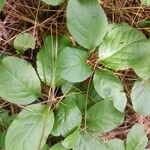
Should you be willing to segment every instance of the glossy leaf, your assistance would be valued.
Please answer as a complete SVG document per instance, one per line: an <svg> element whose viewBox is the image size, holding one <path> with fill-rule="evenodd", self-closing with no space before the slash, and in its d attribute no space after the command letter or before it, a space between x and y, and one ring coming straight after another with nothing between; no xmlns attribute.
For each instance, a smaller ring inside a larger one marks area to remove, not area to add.
<svg viewBox="0 0 150 150"><path fill-rule="evenodd" d="M112 25L110 26L111 30L110 31L105 37L99 48L99 58L102 64L103 64L110 68L115 69L125 69L129 66L126 65L127 61L126 63L127 60L125 60L119 55L121 52L122 56L124 53L123 49L126 48L126 49L128 48L127 46L134 42L139 41L143 39L146 39L145 35L141 32L136 29L135 29L128 25L123 23L124 24L115 24L113 27ZM130 54L132 53L131 51ZM123 61L125 62L122 62Z"/></svg>
<svg viewBox="0 0 150 150"><path fill-rule="evenodd" d="M31 35L33 34L26 33L22 33L24 34L20 34L15 38L14 42L14 46L15 48L17 53L19 53L23 54L26 50L35 48L36 43L35 38Z"/></svg>
<svg viewBox="0 0 150 150"><path fill-rule="evenodd" d="M40 81L34 69L29 62L26 61L22 59L17 58L12 56L8 56L0 59L0 97L10 102L17 104L28 104L34 102L40 95L41 88L40 85Z"/></svg>
<svg viewBox="0 0 150 150"><path fill-rule="evenodd" d="M49 36L45 38L43 47L40 50L37 56L37 60L36 65L37 63L37 69L39 76L44 83L48 85L51 85L52 76L53 68L55 69L55 73L56 85L60 85L63 81L63 79L61 78L57 69L56 62L57 61L58 60L53 60L53 55L51 54L55 53L57 56L57 53L60 53L64 48L65 47L69 45L69 40L67 36L65 35L63 36L59 36L58 39L56 37L50 36ZM56 46L57 44L58 46L58 47ZM56 61L55 62L54 62L52 61Z"/></svg>
<svg viewBox="0 0 150 150"><path fill-rule="evenodd" d="M67 135L77 127L80 126L82 117L81 113L75 102L71 97L68 97L62 101L57 108L55 113L55 117L56 119L52 133L55 136L61 136L59 135L65 136L69 136Z"/></svg>
<svg viewBox="0 0 150 150"><path fill-rule="evenodd" d="M42 0L44 3L55 6L62 4L65 0Z"/></svg>
<svg viewBox="0 0 150 150"><path fill-rule="evenodd" d="M64 146L64 147L68 149L72 149L76 143L78 139L79 135L79 128L76 130L65 139L60 143Z"/></svg>
<svg viewBox="0 0 150 150"><path fill-rule="evenodd" d="M87 63L86 61L87 61L88 56L87 52L76 48L67 47L62 51L58 57L58 60L59 72L61 76L62 77L66 80L70 82L80 82L86 80L92 73L92 71L90 67Z"/></svg>
<svg viewBox="0 0 150 150"><path fill-rule="evenodd" d="M60 143L58 143L56 144L49 149L50 150L68 150L64 147L62 147L64 146Z"/></svg>
<svg viewBox="0 0 150 150"><path fill-rule="evenodd" d="M102 71L102 70L100 71L96 71L96 72L94 76L94 85L96 90L102 98L106 99L109 98L113 100L114 106L117 109L122 112L123 112L126 106L127 100L125 93L123 91L123 86L120 80L115 76L111 73L107 71Z"/></svg>
<svg viewBox="0 0 150 150"><path fill-rule="evenodd" d="M139 124L135 124L131 129L128 134L127 136L126 149L127 150L142 150L146 149L147 144L148 140L147 136L145 132L144 126L143 126Z"/></svg>
<svg viewBox="0 0 150 150"><path fill-rule="evenodd" d="M150 81L148 80L145 81L141 80L137 80L135 83L131 93L131 97L134 110L140 114L144 115L145 116L150 115L150 108L149 110L150 102Z"/></svg>
<svg viewBox="0 0 150 150"><path fill-rule="evenodd" d="M99 48L99 56L100 60L104 60L108 58L114 54L119 51L123 48L134 42L144 39L146 39L146 38L143 33L134 28L133 28L127 24L123 23L121 24L114 24L109 25L110 30L109 32L105 37Z"/></svg>
<svg viewBox="0 0 150 150"><path fill-rule="evenodd" d="M124 118L124 114L117 110L113 105L113 104L112 100L106 100L108 99L101 101L97 103L90 108L88 109L87 114L87 128L89 131L102 133L111 131L112 130L118 126L122 123L123 123Z"/></svg>
<svg viewBox="0 0 150 150"><path fill-rule="evenodd" d="M142 78L144 79L148 79L150 76L150 58L149 60L150 53L149 48L150 50L150 40L140 40L142 41L135 42L131 44L115 54L112 58L112 62L114 61L117 68L122 68L122 65L124 69L133 68L137 75Z"/></svg>
<svg viewBox="0 0 150 150"><path fill-rule="evenodd" d="M69 0L67 8L67 25L69 30L73 37L77 42L77 43L85 48L93 50L94 49L100 44L102 40L106 33L107 29L107 18L100 4L97 0L85 0L87 1L79 0Z"/></svg>
<svg viewBox="0 0 150 150"><path fill-rule="evenodd" d="M38 104L34 104L29 106L25 109L21 111L18 116L13 122L10 126L7 132L5 143L6 147L6 150L32 150L30 149L34 150L41 149L44 145L48 136L50 133L52 129L54 122L54 118L53 114L49 109L47 106L42 105Z"/></svg>

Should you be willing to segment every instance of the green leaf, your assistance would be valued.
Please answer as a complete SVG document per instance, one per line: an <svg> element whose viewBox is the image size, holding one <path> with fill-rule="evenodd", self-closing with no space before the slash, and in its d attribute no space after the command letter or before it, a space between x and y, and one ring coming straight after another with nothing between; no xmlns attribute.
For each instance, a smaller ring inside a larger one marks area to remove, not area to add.
<svg viewBox="0 0 150 150"><path fill-rule="evenodd" d="M82 113L84 113L86 100L86 95L84 94L72 92L70 96L68 96L69 98L70 99L75 102L78 107Z"/></svg>
<svg viewBox="0 0 150 150"><path fill-rule="evenodd" d="M99 139L96 137L86 133L81 133L76 144L73 149L74 150L106 150L106 148L104 144L104 143L101 142L100 139Z"/></svg>
<svg viewBox="0 0 150 150"><path fill-rule="evenodd" d="M141 2L141 4L145 5L150 6L150 0L140 0Z"/></svg>
<svg viewBox="0 0 150 150"><path fill-rule="evenodd" d="M126 51L125 57L128 57L129 66L132 68L133 68L137 75L143 79L148 79L150 76L150 58L149 60L150 56L150 40L142 40L140 41L132 44L127 48L122 51L124 52Z"/></svg>
<svg viewBox="0 0 150 150"><path fill-rule="evenodd" d="M34 69L29 62L26 61L22 59L17 58L12 56L8 56L0 59L0 97L10 102L17 104L28 104L34 102L40 95L41 88L40 85L40 81Z"/></svg>
<svg viewBox="0 0 150 150"><path fill-rule="evenodd" d="M124 66L124 70L126 67L126 69L130 68L134 69L134 70L138 76L144 79L148 79L150 76L150 58L149 60L150 54L150 50L149 52L150 46L150 40L140 40L142 41L135 42L126 47L114 55L112 59L118 67L119 69L120 67L118 66Z"/></svg>
<svg viewBox="0 0 150 150"><path fill-rule="evenodd" d="M37 56L37 60L36 65L37 63L37 69L39 76L44 83L48 85L51 85L52 79L51 80L52 76L53 68L55 68L55 72L56 85L60 85L63 81L63 80L60 76L58 71L57 68L56 64L53 64L53 61L57 61L57 57L56 60L53 60L52 50L57 56L57 53L60 53L64 48L70 44L69 41L68 37L65 35L63 36L59 36L58 39L56 37L50 36L49 36L45 38L43 47L40 50Z"/></svg>
<svg viewBox="0 0 150 150"><path fill-rule="evenodd" d="M49 5L57 6L58 5L62 4L65 0L42 0L43 2Z"/></svg>
<svg viewBox="0 0 150 150"><path fill-rule="evenodd" d="M42 148L41 150L49 150L49 147L46 143Z"/></svg>
<svg viewBox="0 0 150 150"><path fill-rule="evenodd" d="M106 33L107 29L107 18L100 4L97 0L85 0L87 1L79 0L69 0L67 8L67 25L69 30L73 37L77 42L79 44L85 48L93 50L94 49L100 44L104 37Z"/></svg>
<svg viewBox="0 0 150 150"><path fill-rule="evenodd" d="M125 147L123 141L118 139L114 139L109 141L105 143L102 142L99 138L99 137L94 136L96 135L91 135L88 133L81 133L76 144L73 149L74 150L125 150Z"/></svg>
<svg viewBox="0 0 150 150"><path fill-rule="evenodd" d="M140 40L142 41L135 42L127 46L120 51L113 55L109 60L111 59L112 65L114 61L115 62L115 66L118 68L126 69L130 68L134 69L134 70L138 76L144 79L148 79L150 76L150 58L149 60L150 54L150 50L149 52L150 46L150 40Z"/></svg>
<svg viewBox="0 0 150 150"><path fill-rule="evenodd" d="M80 83L73 83L65 82L63 85L62 83L61 90L63 93L64 94L69 94L74 95L76 103L80 110L80 111L84 113L85 109L85 105L86 101L85 98L86 100L87 85L83 83L84 84ZM93 84L90 85L90 86L88 97L88 106L90 106L104 99L101 97L100 96L96 91Z"/></svg>
<svg viewBox="0 0 150 150"><path fill-rule="evenodd" d="M0 131L0 149L3 148L2 150L5 148L5 141L6 131L2 131L4 132Z"/></svg>
<svg viewBox="0 0 150 150"><path fill-rule="evenodd" d="M15 114L10 116L8 111L7 111L3 109L1 109L0 112L0 131L6 131L9 126L12 122L16 116Z"/></svg>
<svg viewBox="0 0 150 150"><path fill-rule="evenodd" d="M118 126L122 123L123 123L124 118L124 114L117 110L113 105L113 104L112 100L104 100L97 103L90 108L88 109L87 114L87 127L89 131L102 133L111 131L112 130Z"/></svg>
<svg viewBox="0 0 150 150"><path fill-rule="evenodd" d="M62 147L64 146L60 143L58 143L56 144L49 149L50 150L68 150L64 147Z"/></svg>
<svg viewBox="0 0 150 150"><path fill-rule="evenodd" d="M113 139L109 141L106 143L107 150L125 150L125 146L123 141L119 139Z"/></svg>
<svg viewBox="0 0 150 150"><path fill-rule="evenodd" d="M14 42L14 46L16 50L17 53L23 54L26 50L30 49L34 49L36 44L35 38L31 35L33 34L26 33L22 33L24 34L20 34L15 38Z"/></svg>
<svg viewBox="0 0 150 150"><path fill-rule="evenodd" d="M61 89L64 95L65 94L70 94L70 98L71 96L72 98L76 103L81 112L84 113L85 111L86 95L85 96L86 91L82 91L81 86L82 88L82 84L80 83L75 83L65 82L61 87Z"/></svg>
<svg viewBox="0 0 150 150"><path fill-rule="evenodd" d="M99 93L95 90L94 86L93 81L90 85L88 93L89 101L89 105L94 104L104 99L98 94ZM85 95L86 95L87 91L87 84L83 83L81 86L83 89L82 90Z"/></svg>
<svg viewBox="0 0 150 150"><path fill-rule="evenodd" d="M74 130L76 131L71 134L65 139L60 143L64 146L64 147L68 149L72 149L76 143L78 139L79 135L79 128L76 130Z"/></svg>
<svg viewBox="0 0 150 150"><path fill-rule="evenodd" d="M77 127L80 126L82 117L81 113L74 100L74 99L71 98L73 97L68 97L61 102L56 110L55 115L56 120L54 126L52 133L52 135L57 136L63 135L61 136L66 136L73 130Z"/></svg>
<svg viewBox="0 0 150 150"><path fill-rule="evenodd" d="M126 49L128 48L127 46L134 42L139 41L143 39L146 39L145 35L141 32L140 32L136 29L135 29L128 25L123 23L124 24L114 24L114 26L110 25L111 30L110 31L105 37L99 48L99 58L102 64L103 64L110 68L115 69L124 69L128 68L128 65L126 65L127 61L126 63L127 60L124 60L124 56L123 58L121 57L124 53L123 49L126 48ZM122 55L121 56L118 54L122 53ZM131 52L130 53L131 55ZM125 62L122 62L123 61Z"/></svg>
<svg viewBox="0 0 150 150"><path fill-rule="evenodd" d="M145 132L144 126L139 124L135 124L131 129L128 134L127 136L126 149L127 150L144 150L146 148L148 140L147 136Z"/></svg>
<svg viewBox="0 0 150 150"><path fill-rule="evenodd" d="M109 98L113 100L114 106L117 109L122 112L123 112L126 106L127 100L125 93L123 91L123 86L120 80L115 76L111 73L107 71L102 71L102 70L100 71L96 71L94 77L93 82L94 80L94 85L96 90L102 98L106 99Z"/></svg>
<svg viewBox="0 0 150 150"><path fill-rule="evenodd" d="M5 149L5 140L6 132L9 126L12 122L16 116L15 114L11 115L9 115L9 112L3 109L0 109L0 150L1 148Z"/></svg>
<svg viewBox="0 0 150 150"><path fill-rule="evenodd" d="M86 51L83 51L79 49L75 48L67 47L62 51L58 57L58 60L59 72L62 77L63 78L68 81L71 82L80 82L86 80L92 73L92 71L90 67L87 63L86 60L87 62L88 55Z"/></svg>
<svg viewBox="0 0 150 150"><path fill-rule="evenodd" d="M21 111L18 116L13 122L10 126L7 132L5 143L6 147L6 150L36 150L41 149L44 145L47 139L47 138L51 131L54 123L54 117L53 112L50 111L48 107L48 106L38 104L34 104L29 106L25 109Z"/></svg>
<svg viewBox="0 0 150 150"><path fill-rule="evenodd" d="M143 19L145 20L141 20L138 24L138 27L142 28L146 28L150 26L150 20L148 19Z"/></svg>
<svg viewBox="0 0 150 150"><path fill-rule="evenodd" d="M149 110L150 102L150 81L148 80L145 81L141 80L137 80L135 83L133 89L132 87L131 97L134 110L140 114L144 115L145 116L150 115L150 108Z"/></svg>
<svg viewBox="0 0 150 150"><path fill-rule="evenodd" d="M5 0L0 0L0 10L1 12L3 8L5 3Z"/></svg>
<svg viewBox="0 0 150 150"><path fill-rule="evenodd" d="M76 83L64 82L61 86L61 92L64 94L72 93L75 92L79 92L81 85L81 83Z"/></svg>
<svg viewBox="0 0 150 150"><path fill-rule="evenodd" d="M7 123L10 121L7 121L11 119L10 118L7 111L3 109L0 109L0 131L6 131L4 130L8 128L7 127L11 124Z"/></svg>

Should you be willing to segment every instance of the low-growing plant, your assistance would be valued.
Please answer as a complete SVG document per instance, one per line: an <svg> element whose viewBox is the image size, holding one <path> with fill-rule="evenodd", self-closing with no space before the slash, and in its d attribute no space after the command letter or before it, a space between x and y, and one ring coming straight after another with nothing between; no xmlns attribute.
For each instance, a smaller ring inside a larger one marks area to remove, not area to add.
<svg viewBox="0 0 150 150"><path fill-rule="evenodd" d="M114 139L107 142L106 143L99 139L98 135L111 131L123 123L124 119L124 113L127 103L127 99L121 79L118 71L122 70L133 69L138 77L132 89L131 98L134 110L138 113L145 116L150 115L149 102L150 96L149 92L150 86L150 40L141 32L125 23L115 24L108 22L106 15L98 0L69 0L67 4L66 17L67 21L67 25L70 35L50 35L45 38L43 46L39 51L36 57L36 67L33 67L31 63L19 57L27 50L35 48L35 40L33 36L28 33L21 34L14 40L14 44L18 57L10 56L1 56L0 61L0 97L24 109L18 114L9 127L5 139L5 150L65 150L69 149L78 150L131 150L145 150L148 141L144 126L137 124L129 131L126 142L119 139ZM46 145L47 138L59 137L59 141L50 145ZM58 5L64 2L63 0L53 1L43 0L46 4ZM44 94L41 89L41 87L48 87L47 94Z"/></svg>

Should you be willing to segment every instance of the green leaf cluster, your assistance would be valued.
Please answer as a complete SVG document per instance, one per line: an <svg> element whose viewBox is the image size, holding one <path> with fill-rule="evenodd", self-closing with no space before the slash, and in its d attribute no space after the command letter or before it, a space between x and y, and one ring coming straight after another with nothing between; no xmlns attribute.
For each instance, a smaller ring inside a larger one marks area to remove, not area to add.
<svg viewBox="0 0 150 150"><path fill-rule="evenodd" d="M45 37L43 45L39 50L36 57L36 63L33 65L22 57L26 50L33 49L36 47L36 39L29 33L19 34L14 41L14 47L19 57L9 56L0 56L0 97L6 101L23 108L13 121L8 123L3 118L9 118L8 114L4 112L0 113L0 126L6 130L0 132L0 144L7 150L67 150L71 149L76 150L134 150L142 150L146 149L147 143L147 135L143 125L137 124L132 127L128 134L126 142L118 139L111 140L105 143L96 136L110 131L121 125L124 121L124 114L127 103L127 99L122 82L117 73L122 70L133 69L138 78L132 89L131 96L132 104L135 111L140 114L145 116L150 115L149 104L150 96L149 92L150 88L150 40L141 32L125 23L115 24L108 22L106 15L98 0L69 0L67 4L66 16L67 26L71 36L75 40L75 45L72 44L69 36L65 35L52 36L52 35ZM42 0L44 3L56 6L63 3L63 0ZM59 140L51 145L46 141L56 136ZM43 93L45 87L47 94Z"/></svg>

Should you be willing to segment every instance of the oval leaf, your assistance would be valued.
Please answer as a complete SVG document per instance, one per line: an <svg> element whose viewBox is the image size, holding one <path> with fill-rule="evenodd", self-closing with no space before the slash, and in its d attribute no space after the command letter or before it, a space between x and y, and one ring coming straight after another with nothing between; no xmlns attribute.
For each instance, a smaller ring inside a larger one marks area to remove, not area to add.
<svg viewBox="0 0 150 150"><path fill-rule="evenodd" d="M104 144L104 143L101 142L100 139L97 138L89 134L85 133L81 133L76 144L73 149L74 150L106 150L106 148Z"/></svg>
<svg viewBox="0 0 150 150"><path fill-rule="evenodd" d="M75 48L67 47L62 51L58 57L58 67L60 75L66 80L70 82L80 82L86 80L92 73L92 71L90 67L87 63L86 60L87 62L88 55L86 51L83 51L79 49Z"/></svg>
<svg viewBox="0 0 150 150"><path fill-rule="evenodd" d="M97 0L85 0L87 1L79 0L69 0L67 8L67 25L69 30L73 37L77 42L79 44L85 48L93 50L94 49L100 44L102 40L106 33L107 29L107 18L102 8Z"/></svg>
<svg viewBox="0 0 150 150"><path fill-rule="evenodd" d="M95 75L94 76L94 86L96 90L102 98L107 99L105 98L109 98L113 100L114 106L117 109L122 112L123 112L126 106L127 100L125 93L123 91L123 86L120 80L115 76L111 73L107 71L104 71L100 70L102 71L96 71Z"/></svg>
<svg viewBox="0 0 150 150"><path fill-rule="evenodd" d="M124 54L122 51L123 49L132 43L139 41L143 39L146 39L145 35L141 32L136 29L135 29L128 25L123 23L124 24L120 24L110 25L110 32L107 34L99 48L99 58L102 64L103 64L110 68L115 69L125 69L128 67L125 62L127 61L123 59L120 55L117 55L117 54L122 52L122 56ZM132 55L132 52L130 52L130 55ZM123 64L122 59L124 62Z"/></svg>
<svg viewBox="0 0 150 150"><path fill-rule="evenodd" d="M125 150L125 146L123 141L119 139L113 139L109 141L106 143L107 150Z"/></svg>
<svg viewBox="0 0 150 150"><path fill-rule="evenodd" d="M132 90L131 95L132 102L134 110L140 114L141 114L145 116L150 115L150 108L149 110L150 102L150 82L149 80L145 81L141 80L137 80L139 81L136 81Z"/></svg>
<svg viewBox="0 0 150 150"><path fill-rule="evenodd" d="M15 38L14 42L14 46L16 50L17 53L19 53L23 54L26 50L30 48L31 49L35 48L36 43L35 38L31 35L33 34L26 33L22 33L24 34L20 34Z"/></svg>
<svg viewBox="0 0 150 150"><path fill-rule="evenodd" d="M141 32L140 33L137 29L133 28L127 24L123 23L121 24L113 24L109 25L110 31L105 37L99 48L99 56L100 60L104 60L108 58L114 54L119 51L123 48L132 43L143 39L146 39L145 35Z"/></svg>
<svg viewBox="0 0 150 150"><path fill-rule="evenodd" d="M149 60L150 54L150 50L149 52L150 46L150 40L140 40L142 41L135 42L127 46L120 51L119 51L111 57L109 59L110 62L115 62L115 67L116 65L117 69L122 68L123 69L133 68L137 75L142 78L144 79L148 79L150 76L150 58Z"/></svg>
<svg viewBox="0 0 150 150"><path fill-rule="evenodd" d="M26 61L15 57L9 56L10 57L1 58L0 61L0 97L10 102L17 104L28 104L34 102L40 95L41 88L40 85L40 81L34 69L31 65L31 64Z"/></svg>
<svg viewBox="0 0 150 150"><path fill-rule="evenodd" d="M43 2L49 5L57 6L58 5L62 4L65 0L42 0Z"/></svg>
<svg viewBox="0 0 150 150"><path fill-rule="evenodd" d="M115 108L114 108L112 100L104 100L97 103L90 108L89 109L87 112L87 126L88 130L94 132L98 132L102 133L111 131L112 130L118 126L122 123L123 123L124 118L124 114L119 111Z"/></svg>
<svg viewBox="0 0 150 150"><path fill-rule="evenodd" d="M127 48L122 51L125 52L126 50L126 54L124 56L128 58L129 66L135 71L137 75L143 79L148 79L150 76L150 58L149 60L150 56L150 40L142 40L140 41L132 44Z"/></svg>
<svg viewBox="0 0 150 150"><path fill-rule="evenodd" d="M65 139L61 142L64 147L68 149L72 149L76 143L78 139L79 135L79 128L76 130Z"/></svg>
<svg viewBox="0 0 150 150"><path fill-rule="evenodd" d="M43 105L37 104L29 106L20 113L19 114L17 118L16 118L10 126L7 132L5 143L6 147L6 150L36 150L41 149L44 145L47 139L47 138L51 131L54 123L54 118L53 114L49 109L48 107Z"/></svg>
<svg viewBox="0 0 150 150"><path fill-rule="evenodd" d="M111 140L106 143L103 143L99 138L99 137L94 136L96 135L91 135L88 133L89 134L85 133L81 133L76 144L73 149L74 150L125 150L125 148L124 144L122 140L116 139Z"/></svg>
<svg viewBox="0 0 150 150"><path fill-rule="evenodd" d="M55 122L54 127L52 133L54 136L58 136L63 135L61 136L66 136L73 130L77 127L80 126L82 117L81 113L74 100L70 97L67 98L61 102L56 110L55 114L55 118L57 118Z"/></svg>
<svg viewBox="0 0 150 150"><path fill-rule="evenodd" d="M146 149L147 143L148 143L148 139L146 134L145 131L144 126L143 126L139 124L135 124L131 129L128 134L127 136L126 149L127 150L142 150Z"/></svg>
<svg viewBox="0 0 150 150"><path fill-rule="evenodd" d="M69 45L69 40L67 36L59 36L57 40L57 38L52 36L49 36L45 38L43 47L40 50L37 56L37 62L36 60L37 68L37 69L39 76L44 83L51 86L52 78L53 69L55 69L55 79L56 79L55 83L56 85L60 85L63 81L63 80L59 74L58 70L57 69L56 62L58 60L54 60L52 55L54 53L56 54L63 50L63 48ZM56 46L57 44L58 46L58 47ZM55 62L54 62L52 61L56 61Z"/></svg>

